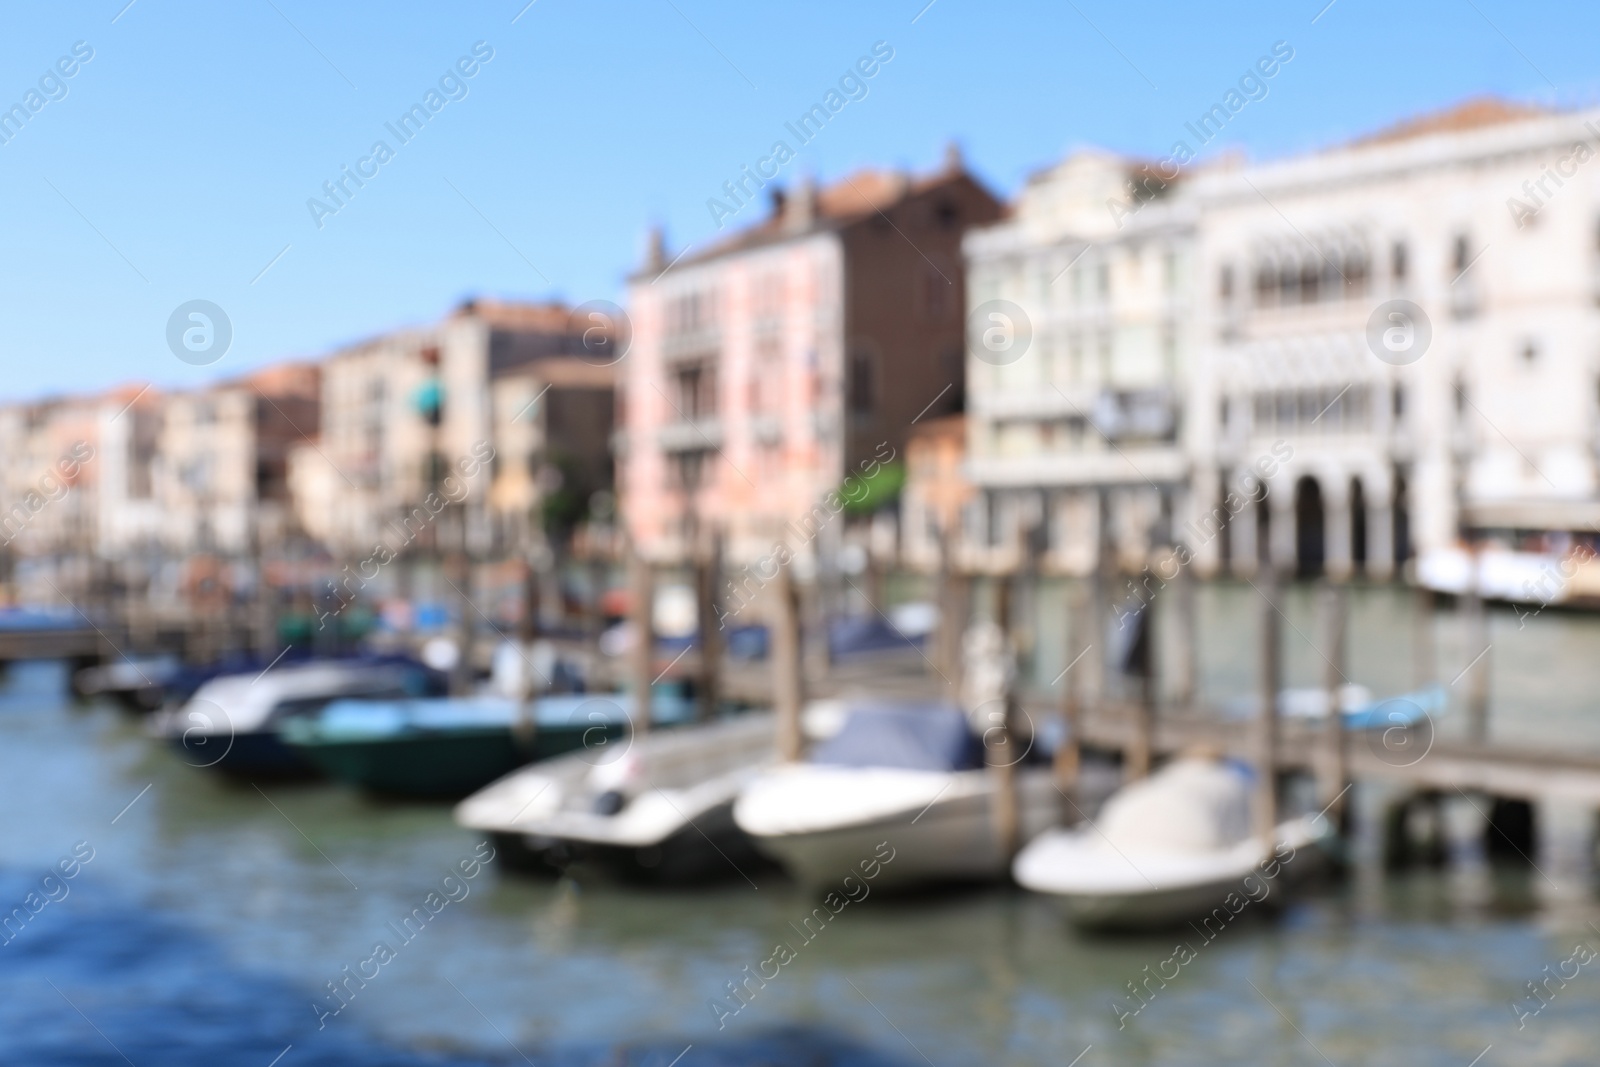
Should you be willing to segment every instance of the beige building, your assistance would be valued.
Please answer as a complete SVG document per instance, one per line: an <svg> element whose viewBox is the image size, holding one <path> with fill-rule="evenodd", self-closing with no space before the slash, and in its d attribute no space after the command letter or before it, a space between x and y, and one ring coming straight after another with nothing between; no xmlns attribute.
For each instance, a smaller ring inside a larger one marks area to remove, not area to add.
<svg viewBox="0 0 1600 1067"><path fill-rule="evenodd" d="M100 510L98 500L101 412L118 398L114 395L58 398L0 408L0 493L0 550L14 559L92 553L98 548Z"/></svg>
<svg viewBox="0 0 1600 1067"><path fill-rule="evenodd" d="M906 478L901 498L902 549L904 562L915 569L932 570L938 567L948 533L952 550L959 550L960 526L976 492L966 476L967 440L966 416L958 414L920 420L908 437L905 454Z"/></svg>
<svg viewBox="0 0 1600 1067"><path fill-rule="evenodd" d="M471 301L435 325L392 332L333 353L323 365L321 436L293 454L290 477L300 525L337 555L367 556L378 543L433 544L432 524L405 523L432 492L467 507L473 548L487 552L522 534L540 484L550 488L554 476L537 477L547 461L554 462L555 440L574 452L578 481L593 477L609 485L610 370L583 349L583 333L572 326L572 311L563 305ZM581 429L567 442L567 400L573 399L572 413L585 412ZM598 390L606 396L597 406L591 397Z"/></svg>

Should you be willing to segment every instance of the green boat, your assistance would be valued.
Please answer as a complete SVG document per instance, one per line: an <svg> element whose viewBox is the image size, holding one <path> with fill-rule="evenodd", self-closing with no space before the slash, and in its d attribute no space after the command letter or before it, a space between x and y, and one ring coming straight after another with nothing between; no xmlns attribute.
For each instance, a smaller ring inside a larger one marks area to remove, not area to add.
<svg viewBox="0 0 1600 1067"><path fill-rule="evenodd" d="M331 777L379 794L450 799L467 795L525 764L586 748L605 760L629 728L632 698L622 693L549 695L525 705L503 697L438 698L377 701L334 701L314 716L285 721L281 738ZM652 693L652 722L663 725L692 719L693 704L672 691Z"/></svg>

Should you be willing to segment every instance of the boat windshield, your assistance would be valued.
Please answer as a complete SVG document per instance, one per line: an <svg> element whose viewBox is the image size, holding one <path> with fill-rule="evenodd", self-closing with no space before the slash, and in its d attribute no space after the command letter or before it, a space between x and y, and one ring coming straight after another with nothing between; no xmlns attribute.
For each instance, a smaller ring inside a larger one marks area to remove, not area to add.
<svg viewBox="0 0 1600 1067"><path fill-rule="evenodd" d="M851 767L876 767L936 771L956 771L973 769L983 766L982 742L972 731L963 713L953 706L933 704L858 707L851 710L838 733L817 745L810 757L811 763Z"/></svg>

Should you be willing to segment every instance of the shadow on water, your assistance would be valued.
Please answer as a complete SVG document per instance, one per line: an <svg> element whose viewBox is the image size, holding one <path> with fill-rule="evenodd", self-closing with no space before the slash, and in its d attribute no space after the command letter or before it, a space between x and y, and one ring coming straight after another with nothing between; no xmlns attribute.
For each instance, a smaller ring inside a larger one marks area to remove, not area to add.
<svg viewBox="0 0 1600 1067"><path fill-rule="evenodd" d="M777 1067L902 1067L904 1063L822 1029L787 1026L729 1041L696 1035L648 1037L621 1044L593 1043L511 1047L408 1049L386 1046L353 1024L331 1019L321 1031L309 1006L315 996L281 980L237 968L217 945L157 914L132 906L101 887L81 883L58 903L47 904L0 948L0 1065L197 1065L282 1063L283 1067L454 1067L529 1062L556 1067L704 1067L755 1063ZM9 869L0 873L0 899L19 904L39 886L39 876Z"/></svg>

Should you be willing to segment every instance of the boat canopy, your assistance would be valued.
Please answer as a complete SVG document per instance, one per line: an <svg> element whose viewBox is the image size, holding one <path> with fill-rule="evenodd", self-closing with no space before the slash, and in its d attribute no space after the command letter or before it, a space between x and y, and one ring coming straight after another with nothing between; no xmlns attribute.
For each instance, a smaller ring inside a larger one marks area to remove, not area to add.
<svg viewBox="0 0 1600 1067"><path fill-rule="evenodd" d="M852 706L839 732L821 743L811 752L811 763L836 766L890 768L937 771L962 771L983 766L982 741L974 735L964 714L951 704L906 704Z"/></svg>
<svg viewBox="0 0 1600 1067"><path fill-rule="evenodd" d="M1109 847L1143 853L1153 850L1192 853L1226 850L1251 838L1250 781L1239 769L1225 762L1198 758L1179 758L1147 778L1124 787L1106 802L1098 819L1098 835Z"/></svg>

